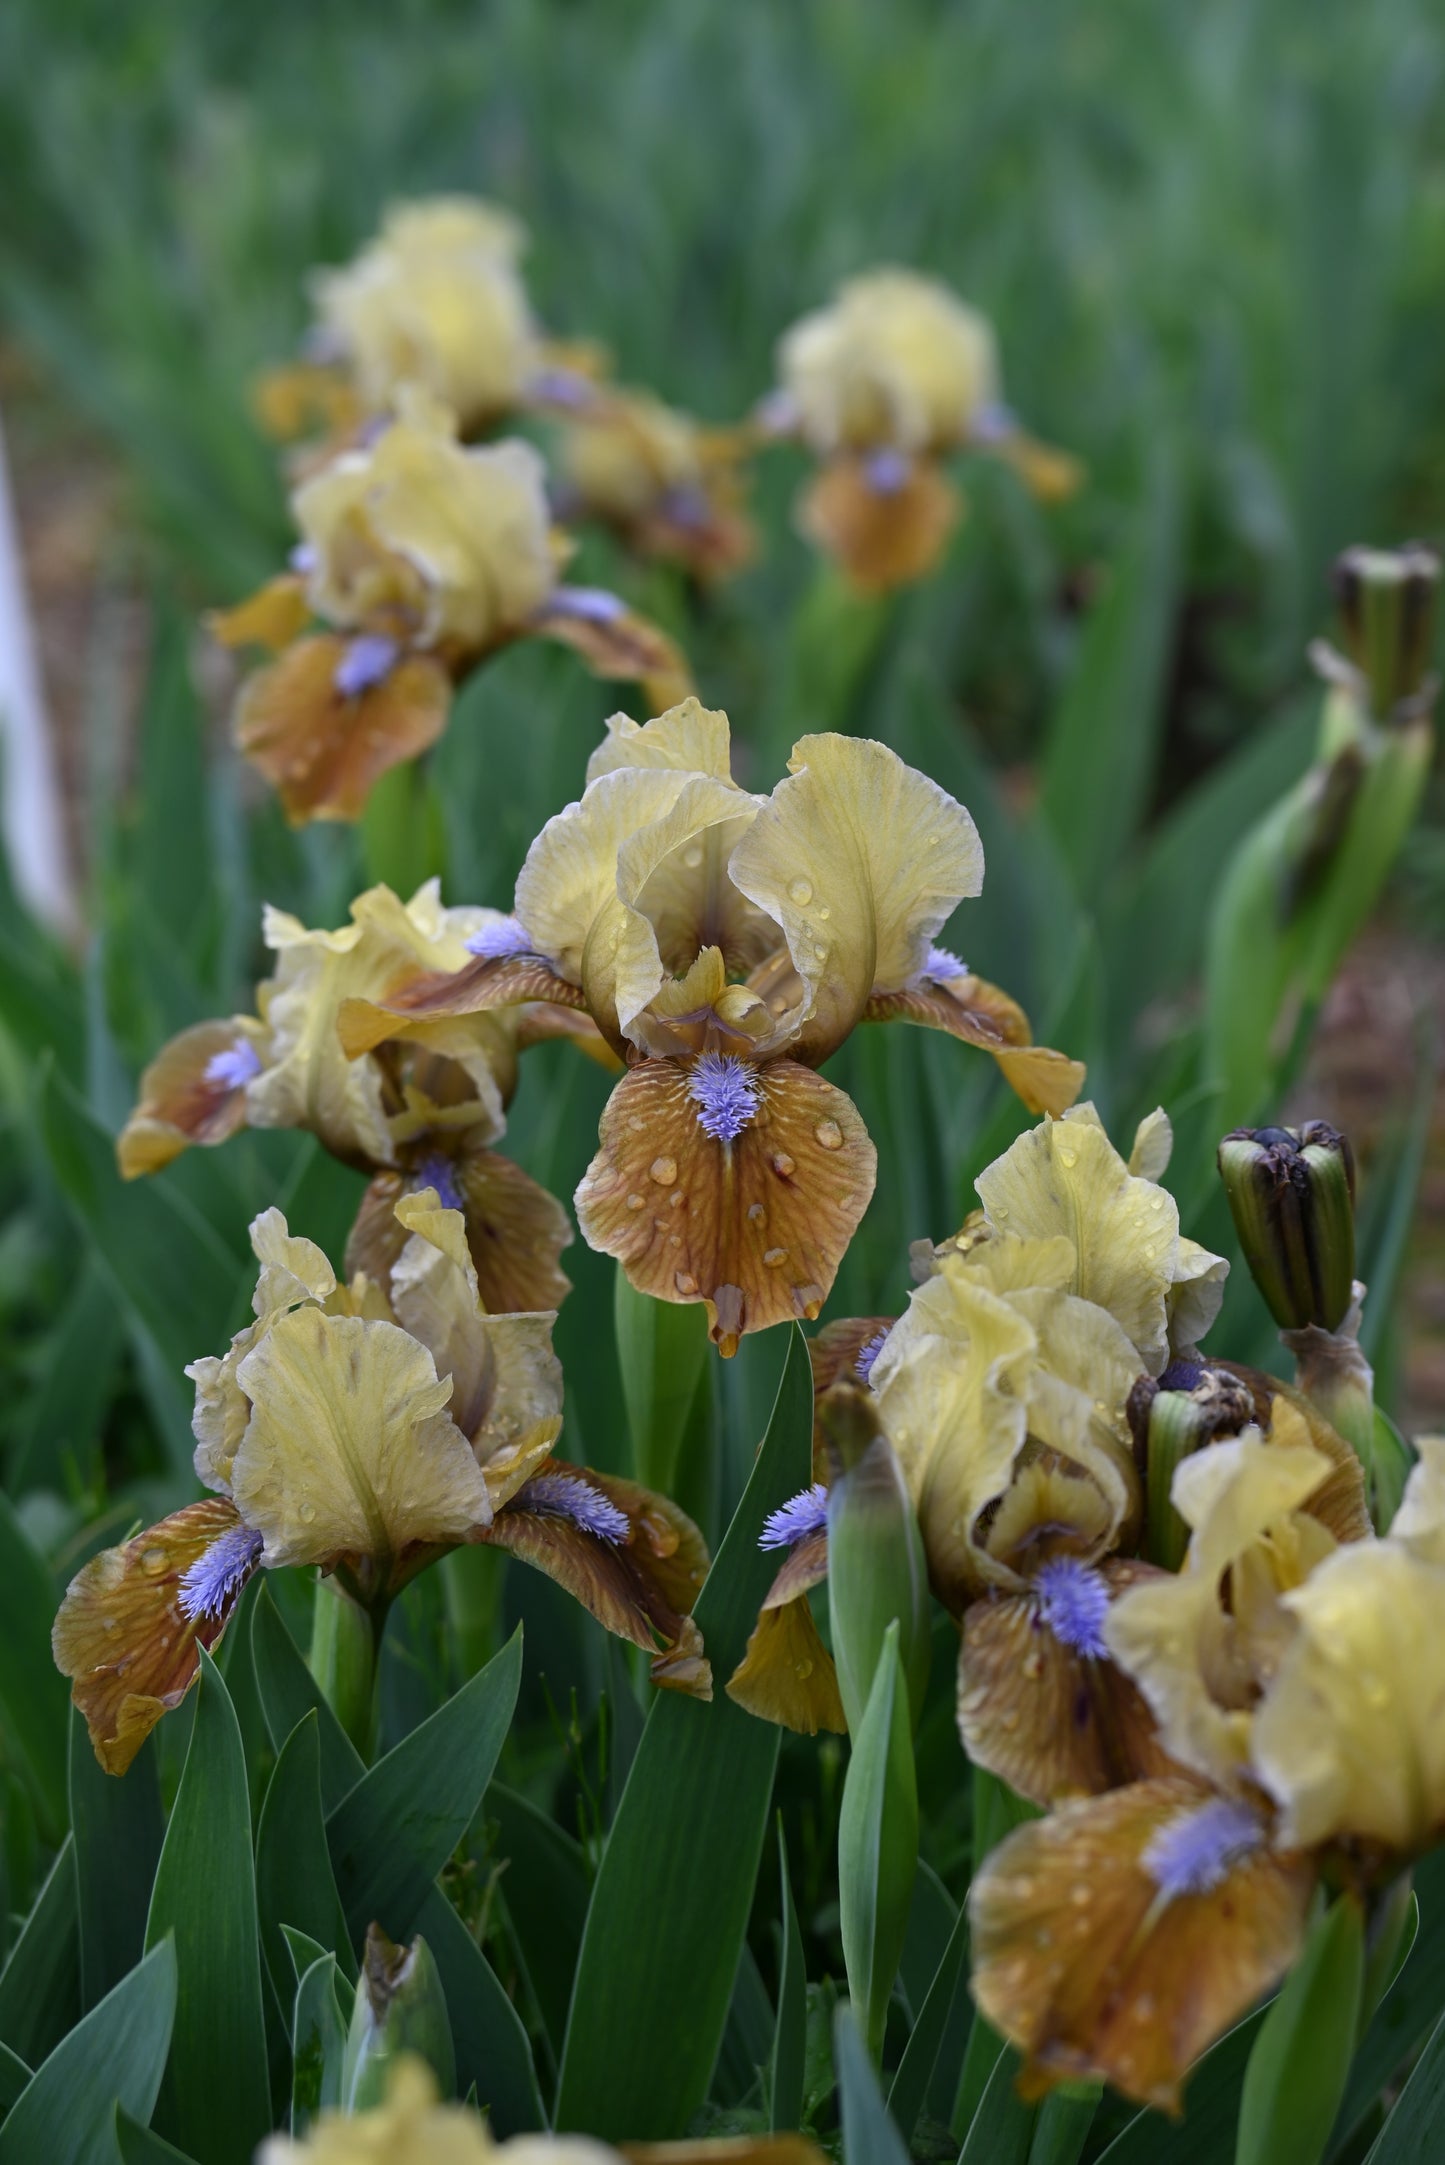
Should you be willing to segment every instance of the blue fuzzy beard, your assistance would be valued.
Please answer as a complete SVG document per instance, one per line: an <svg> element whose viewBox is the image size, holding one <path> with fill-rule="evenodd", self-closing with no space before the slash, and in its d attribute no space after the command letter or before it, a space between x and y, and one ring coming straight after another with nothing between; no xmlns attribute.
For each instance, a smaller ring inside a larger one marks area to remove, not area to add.
<svg viewBox="0 0 1445 2165"><path fill-rule="evenodd" d="M728 1143L736 1139L756 1117L761 1085L752 1065L734 1055L706 1052L695 1061L688 1079L688 1092L698 1108L697 1121L705 1133L715 1140Z"/></svg>

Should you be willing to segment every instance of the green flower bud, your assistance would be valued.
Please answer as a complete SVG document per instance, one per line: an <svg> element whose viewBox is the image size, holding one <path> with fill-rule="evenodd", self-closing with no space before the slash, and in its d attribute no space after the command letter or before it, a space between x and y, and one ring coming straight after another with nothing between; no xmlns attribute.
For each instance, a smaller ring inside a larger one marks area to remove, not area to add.
<svg viewBox="0 0 1445 2165"><path fill-rule="evenodd" d="M1233 1131L1220 1145L1218 1162L1238 1237L1256 1285L1282 1331L1312 1326L1333 1332L1342 1324L1351 1304L1355 1269L1353 1157L1347 1139L1323 1122L1312 1121L1296 1131L1277 1127Z"/></svg>
<svg viewBox="0 0 1445 2165"><path fill-rule="evenodd" d="M1189 1528L1170 1500L1175 1469L1186 1456L1220 1439L1234 1435L1259 1417L1250 1387L1232 1372L1195 1361L1181 1360L1171 1363L1158 1380L1142 1376L1131 1391L1126 1410L1142 1472L1146 1504L1145 1554L1152 1563L1177 1572L1189 1541Z"/></svg>
<svg viewBox="0 0 1445 2165"><path fill-rule="evenodd" d="M424 2059L436 2078L441 2097L455 2095L455 2060L450 2021L438 1971L425 1940L419 1936L408 1947L398 1946L374 1922L368 1930L342 2072L341 2100L344 2111L356 2113L384 2102L390 2075L399 2056L410 2053Z"/></svg>
<svg viewBox="0 0 1445 2165"><path fill-rule="evenodd" d="M1336 559L1333 576L1345 653L1364 680L1373 717L1384 722L1425 688L1433 647L1435 598L1441 563L1434 551L1420 544L1410 544L1397 552L1354 547Z"/></svg>
<svg viewBox="0 0 1445 2165"><path fill-rule="evenodd" d="M816 1413L830 1463L828 1503L828 1579L833 1653L849 1734L858 1737L888 1626L896 1619L899 1626L899 1653L915 1725L927 1685L930 1643L927 1569L914 1509L900 1466L880 1426L874 1398L867 1389L841 1382L820 1397Z"/></svg>

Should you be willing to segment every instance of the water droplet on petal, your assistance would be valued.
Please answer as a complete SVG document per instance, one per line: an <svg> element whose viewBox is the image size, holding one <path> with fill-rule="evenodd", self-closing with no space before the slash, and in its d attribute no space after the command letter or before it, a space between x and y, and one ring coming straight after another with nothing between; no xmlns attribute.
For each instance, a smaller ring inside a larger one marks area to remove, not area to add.
<svg viewBox="0 0 1445 2165"><path fill-rule="evenodd" d="M626 1205L629 1211L640 1212L645 1206L645 1199L641 1194L635 1192L627 1194Z"/></svg>
<svg viewBox="0 0 1445 2165"><path fill-rule="evenodd" d="M799 907L804 907L812 900L813 890L811 883L805 878L799 877L791 882L788 889L790 899Z"/></svg>
<svg viewBox="0 0 1445 2165"><path fill-rule="evenodd" d="M796 1163L792 1156L785 1152L779 1152L774 1154L771 1161L773 1169L780 1177L786 1178L791 1176L796 1169Z"/></svg>
<svg viewBox="0 0 1445 2165"><path fill-rule="evenodd" d="M764 1207L761 1203L755 1201L748 1206L747 1215L750 1222L761 1223L766 1215Z"/></svg>
<svg viewBox="0 0 1445 2165"><path fill-rule="evenodd" d="M842 1147L843 1135L840 1126L830 1118L817 1123L814 1129L815 1139L822 1148L832 1151Z"/></svg>
<svg viewBox="0 0 1445 2165"><path fill-rule="evenodd" d="M147 1575L154 1578L163 1574L167 1567L168 1558L166 1549L158 1544L152 1544L143 1551L140 1558L141 1567Z"/></svg>
<svg viewBox="0 0 1445 2165"><path fill-rule="evenodd" d="M696 870L702 866L704 853L700 845L694 844L686 849L683 854L683 865L690 870Z"/></svg>
<svg viewBox="0 0 1445 2165"><path fill-rule="evenodd" d="M678 1169L675 1158L667 1155L660 1155L652 1161L650 1168L650 1177L660 1185L668 1186L676 1182Z"/></svg>
<svg viewBox="0 0 1445 2165"><path fill-rule="evenodd" d="M677 1272L674 1279L675 1288L679 1294L688 1297L695 1295L698 1289L696 1280L691 1274L684 1272Z"/></svg>
<svg viewBox="0 0 1445 2165"><path fill-rule="evenodd" d="M316 1515L315 1506L308 1501L302 1501L298 1506L297 1514L302 1523L309 1525L314 1521Z"/></svg>
<svg viewBox="0 0 1445 2165"><path fill-rule="evenodd" d="M787 1260L788 1252L787 1247L772 1247L764 1252L763 1259L764 1264L769 1267L777 1267Z"/></svg>

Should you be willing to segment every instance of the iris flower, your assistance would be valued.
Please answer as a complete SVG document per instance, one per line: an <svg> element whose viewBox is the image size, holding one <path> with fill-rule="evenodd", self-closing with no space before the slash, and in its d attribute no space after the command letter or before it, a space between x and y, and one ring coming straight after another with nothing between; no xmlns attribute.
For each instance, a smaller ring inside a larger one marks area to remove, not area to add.
<svg viewBox="0 0 1445 2165"><path fill-rule="evenodd" d="M1082 1105L1023 1134L977 1181L982 1206L954 1239L916 1254L919 1283L903 1317L835 1324L814 1344L815 1377L824 1389L843 1373L868 1384L914 1500L935 1593L962 1623L958 1703L961 1734L971 1757L1038 1802L1068 1790L1103 1788L1156 1766L1161 1756L1140 1694L1108 1658L1102 1630L1112 1600L1151 1568L1135 1558L1143 1501L1126 1407L1140 1374L1160 1371L1174 1351L1192 1351L1219 1308L1226 1265L1180 1235L1177 1205L1154 1177L1168 1164L1169 1126L1161 1113L1141 1125L1129 1164L1114 1150L1092 1106ZM805 1535L802 1509L778 1535L789 1551L729 1692L753 1711L796 1727L828 1726L830 1665L801 1596L827 1572L823 1507Z"/></svg>
<svg viewBox="0 0 1445 2165"><path fill-rule="evenodd" d="M581 401L561 432L557 454L558 484L555 500L564 519L592 518L608 526L636 554L675 562L704 583L728 576L742 567L755 552L756 538L741 509L740 432L707 428L648 393L598 385Z"/></svg>
<svg viewBox="0 0 1445 2165"><path fill-rule="evenodd" d="M263 1212L250 1229L259 1268L253 1320L224 1354L192 1363L196 1473L212 1494L92 1559L71 1583L56 1620L52 1645L103 1767L122 1774L157 1720L184 1697L199 1669L197 1650L219 1639L248 1580L259 1567L318 1566L377 1616L419 1570L461 1543L490 1542L522 1557L565 1585L608 1628L650 1652L656 1682L708 1698L711 1677L690 1612L707 1567L706 1549L694 1525L664 1497L553 1457L561 1426L562 1376L551 1346L552 1313L486 1313L461 1218L429 1188L403 1198L395 1210L403 1240L386 1292L362 1273L340 1285L320 1248L291 1234L279 1210Z"/></svg>
<svg viewBox="0 0 1445 2165"><path fill-rule="evenodd" d="M864 590L881 591L918 579L935 564L961 511L960 497L943 470L943 461L962 448L983 448L1009 459L1037 495L1051 501L1071 494L1081 478L1075 461L1030 440L1001 400L996 342L991 324L939 282L910 270L885 268L847 280L831 304L804 317L787 332L778 348L780 388L761 408L762 424L773 433L796 435L824 464L800 504L799 525Z"/></svg>
<svg viewBox="0 0 1445 2165"><path fill-rule="evenodd" d="M586 2136L531 2133L495 2143L484 2122L468 2105L438 2102L434 2077L418 2057L403 2056L391 2081L385 2103L354 2116L324 2111L303 2139L277 2134L263 2144L256 2165L824 2165L823 2153L805 2136L796 2134L694 2140L662 2144L624 2145L621 2151Z"/></svg>
<svg viewBox="0 0 1445 2165"><path fill-rule="evenodd" d="M388 986L402 968L454 970L505 935L509 921L493 910L443 907L435 880L405 903L381 885L354 901L349 924L334 932L307 929L291 916L269 908L264 919L265 942L277 958L274 974L259 987L257 1013L191 1026L168 1044L142 1076L139 1101L117 1143L119 1167L128 1179L160 1169L192 1143L217 1144L244 1127L299 1127L313 1132L335 1157L373 1174L348 1249L348 1269L363 1268L382 1285L400 1244L392 1205L411 1187L433 1185L463 1214L486 1305L495 1310L555 1308L570 1288L557 1260L572 1234L558 1201L492 1147L505 1130L505 1107L516 1087L518 1053L541 1037L568 1033L605 1061L611 1057L585 1016L539 1003L437 1023L392 1042L378 1041L363 1060L346 1059L336 1031L342 1003Z"/></svg>
<svg viewBox="0 0 1445 2165"><path fill-rule="evenodd" d="M670 1302L705 1302L713 1340L730 1355L745 1332L818 1313L874 1187L875 1151L852 1101L816 1072L860 1021L900 1016L943 1029L990 1052L1026 1103L1063 1108L1077 1095L1083 1069L1031 1041L1022 1011L932 942L958 901L980 889L983 855L970 814L883 745L824 733L795 745L788 776L767 799L745 794L730 777L728 719L689 700L642 727L619 715L589 765L585 796L548 823L531 847L516 887L513 953L480 956L461 973L399 972L389 992L343 1006L340 1033L351 1053L447 1018L538 999L587 1011L606 1042L629 1062L602 1115L599 1148L574 1198L580 1225L592 1247L618 1257L637 1289Z"/></svg>
<svg viewBox="0 0 1445 2165"><path fill-rule="evenodd" d="M1173 2110L1190 2064L1282 1976L1300 1952L1311 1896L1319 1880L1366 1895L1445 1834L1445 1441L1426 1442L1390 1536L1377 1541L1340 1479L1340 1463L1302 1428L1264 1436L1252 1429L1186 1457L1173 1478L1174 1504L1193 1531L1183 1570L1122 1593L1103 1627L1107 1647L1147 1698L1175 1771L1069 1804L1008 1837L989 1857L970 1894L975 1996L986 2017L1027 2057L1026 2081L1036 2093L1059 2080L1107 2078L1137 2100Z"/></svg>
<svg viewBox="0 0 1445 2165"><path fill-rule="evenodd" d="M397 393L397 415L312 474L293 494L292 509L300 537L290 570L211 623L224 644L269 647L279 658L244 682L233 725L239 748L277 790L291 822L358 818L373 785L389 768L428 749L443 733L454 687L491 652L523 636L547 636L575 648L600 675L636 678L662 702L687 689L687 668L674 644L610 593L562 584L558 564L566 548L552 532L543 464L535 448L517 439L473 448L459 443L454 413L413 385Z"/></svg>

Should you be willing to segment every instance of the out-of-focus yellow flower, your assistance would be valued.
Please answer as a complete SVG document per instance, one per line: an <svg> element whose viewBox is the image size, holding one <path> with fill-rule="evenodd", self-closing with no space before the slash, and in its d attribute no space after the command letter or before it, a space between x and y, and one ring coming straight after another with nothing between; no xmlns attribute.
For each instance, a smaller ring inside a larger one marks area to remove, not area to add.
<svg viewBox="0 0 1445 2165"><path fill-rule="evenodd" d="M380 232L347 267L313 273L311 287L321 350L340 359L371 411L383 411L399 386L421 384L455 410L465 432L485 427L520 406L539 362L540 341L519 268L526 236L520 222L487 202L452 195L394 206L385 214Z"/></svg>
<svg viewBox="0 0 1445 2165"><path fill-rule="evenodd" d="M627 392L599 389L561 433L558 458L560 507L565 518L593 518L609 526L636 553L676 561L702 581L726 577L740 568L755 551L755 534L741 511L740 436L736 431L710 430L646 392Z"/></svg>
<svg viewBox="0 0 1445 2165"><path fill-rule="evenodd" d="M256 2165L824 2165L823 2154L803 2135L706 2139L660 2144L624 2144L620 2150L584 2136L564 2134L520 2135L499 2144L493 2141L483 2120L470 2106L438 2102L434 2077L419 2058L402 2056L392 2075L385 2103L353 2116L324 2112L302 2140L279 2134L268 2139L257 2153Z"/></svg>
<svg viewBox="0 0 1445 2165"><path fill-rule="evenodd" d="M962 447L988 448L1009 459L1036 493L1050 501L1071 493L1081 478L1075 462L1028 439L1001 400L997 345L991 324L939 281L910 270L887 267L847 280L831 304L802 318L779 342L779 390L763 409L763 425L774 433L795 433L825 465L800 506L801 527L864 589L883 590L921 577L937 559L960 512L960 497L939 469L941 460Z"/></svg>
<svg viewBox="0 0 1445 2165"><path fill-rule="evenodd" d="M655 1681L702 1697L710 1695L710 1670L690 1612L707 1570L707 1551L693 1523L663 1496L553 1459L562 1417L562 1374L550 1342L554 1313L487 1313L461 1215L426 1187L396 1206L401 1240L387 1291L360 1273L341 1286L320 1248L291 1234L279 1210L263 1212L250 1229L259 1268L254 1320L224 1354L192 1363L196 1474L214 1494L87 1563L65 1594L52 1641L103 1766L123 1773L154 1723L183 1697L198 1673L197 1645L214 1645L255 1569L299 1564L334 1573L361 1604L378 1611L433 1558L464 1542L501 1545L556 1578L608 1628L651 1653Z"/></svg>
<svg viewBox="0 0 1445 2165"><path fill-rule="evenodd" d="M1054 1052L1030 1047L1022 1013L930 943L957 902L981 886L983 854L969 813L882 745L826 734L796 744L788 776L766 800L742 792L730 778L727 718L689 700L641 728L620 716L591 764L585 796L549 823L530 849L516 891L516 953L478 962L448 983L400 976L385 999L352 1001L341 1012L342 1041L356 1054L404 1029L522 999L582 1000L607 1042L632 1063L603 1112L600 1149L576 1195L579 1220L590 1245L619 1257L637 1287L664 1300L706 1302L714 1340L729 1354L744 1332L818 1311L872 1190L876 1155L850 1099L815 1072L859 1022L898 1014L943 1028L992 1052L1027 1102L1071 1103L1083 1071Z"/></svg>
<svg viewBox="0 0 1445 2165"><path fill-rule="evenodd" d="M296 490L291 505L301 537L290 572L211 624L223 643L279 647L279 658L243 684L235 714L236 743L280 794L291 820L358 818L374 782L391 767L430 748L444 729L454 685L496 648L525 636L547 636L574 647L601 675L635 677L668 699L688 687L687 668L674 645L613 595L560 582L565 547L552 532L543 463L534 448L518 440L471 448L458 441L455 414L415 386L398 393L398 414L362 444L339 453ZM303 633L312 617L327 629Z"/></svg>
<svg viewBox="0 0 1445 2165"><path fill-rule="evenodd" d="M489 1308L555 1308L569 1288L556 1260L572 1235L562 1206L492 1146L505 1130L504 1108L516 1088L518 1051L543 1036L570 1034L604 1058L610 1057L585 1015L544 1003L435 1021L351 1061L341 1049L336 1018L347 1000L378 996L405 970L450 975L508 934L510 921L494 910L443 907L435 880L405 903L382 885L353 902L350 923L335 932L307 929L293 917L268 908L264 935L278 962L258 991L258 1015L195 1025L170 1042L142 1076L139 1102L117 1142L118 1164L127 1179L158 1170L192 1143L217 1144L244 1126L307 1128L339 1159L373 1173L347 1260L383 1284L400 1245L392 1206L407 1187L435 1185L464 1212Z"/></svg>

